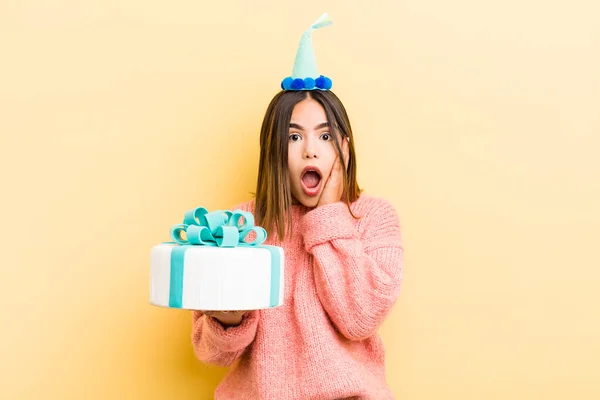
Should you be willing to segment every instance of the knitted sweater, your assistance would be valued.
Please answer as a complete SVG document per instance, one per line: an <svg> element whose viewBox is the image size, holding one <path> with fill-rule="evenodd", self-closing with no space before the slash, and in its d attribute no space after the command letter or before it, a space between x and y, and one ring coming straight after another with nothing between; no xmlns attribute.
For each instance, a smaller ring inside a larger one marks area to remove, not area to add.
<svg viewBox="0 0 600 400"><path fill-rule="evenodd" d="M196 357L205 363L232 367L215 391L215 400L249 399L254 400L336 400L340 399L385 400L394 398L386 382L383 343L376 332L399 296L403 253L399 220L389 202L362 194L350 207L359 219L354 219L343 202L339 202L310 209L300 205L293 206L293 238L280 243L276 235L270 235L265 244L283 247L285 254L284 305L273 309L255 310L245 314L240 325L227 328L211 317L192 310L192 342ZM253 213L254 200L236 207Z"/></svg>

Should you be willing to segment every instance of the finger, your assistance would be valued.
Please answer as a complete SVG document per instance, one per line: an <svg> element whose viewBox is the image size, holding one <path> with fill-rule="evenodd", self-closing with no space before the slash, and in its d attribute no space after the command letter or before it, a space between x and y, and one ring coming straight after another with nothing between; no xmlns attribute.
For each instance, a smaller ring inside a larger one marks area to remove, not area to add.
<svg viewBox="0 0 600 400"><path fill-rule="evenodd" d="M333 164L332 169L330 173L330 179L328 180L333 180L338 177L336 175L340 172L342 165L342 160L338 154L335 159Z"/></svg>
<svg viewBox="0 0 600 400"><path fill-rule="evenodd" d="M212 316L218 315L219 316L238 316L245 313L245 311L241 310L223 310L219 311L203 311L204 314Z"/></svg>
<svg viewBox="0 0 600 400"><path fill-rule="evenodd" d="M328 180L322 194L323 200L318 204L326 204L336 202L340 200L341 196L341 192L343 188L343 180L342 176L343 172L343 166L340 158L341 157L337 156L332 166Z"/></svg>
<svg viewBox="0 0 600 400"><path fill-rule="evenodd" d="M226 314L230 312L228 311L224 311L206 310L197 310L200 312L208 316L223 315L228 315Z"/></svg>
<svg viewBox="0 0 600 400"><path fill-rule="evenodd" d="M344 141L343 139L343 142L342 151L343 149L345 168L349 167L348 166L349 160L349 137L346 137Z"/></svg>
<svg viewBox="0 0 600 400"><path fill-rule="evenodd" d="M328 189L328 184L331 178L337 162L338 157L337 155L335 161L334 159L334 164L329 172L329 174L325 180L323 184L323 189L322 189L317 202L317 206L321 204L321 200L326 193Z"/></svg>
<svg viewBox="0 0 600 400"><path fill-rule="evenodd" d="M339 161L339 155L336 155L336 158L335 158L326 183L330 181L332 177L335 173L336 167L341 163L337 162Z"/></svg>

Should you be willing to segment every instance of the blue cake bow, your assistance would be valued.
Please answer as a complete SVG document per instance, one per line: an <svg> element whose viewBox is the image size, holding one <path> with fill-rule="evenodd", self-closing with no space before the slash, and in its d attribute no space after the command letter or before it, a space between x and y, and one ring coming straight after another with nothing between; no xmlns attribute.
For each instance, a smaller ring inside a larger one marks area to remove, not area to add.
<svg viewBox="0 0 600 400"><path fill-rule="evenodd" d="M254 226L254 218L252 213L239 210L233 212L229 210L210 212L204 207L199 207L185 212L183 223L175 225L171 228L170 236L177 243L183 245L200 245L224 247L251 246L261 245L266 239L267 234L265 229L259 226ZM246 242L245 239L250 232L256 232L256 238L250 242ZM186 240L182 236L182 232L186 232ZM243 224L240 225L240 218L244 219Z"/></svg>

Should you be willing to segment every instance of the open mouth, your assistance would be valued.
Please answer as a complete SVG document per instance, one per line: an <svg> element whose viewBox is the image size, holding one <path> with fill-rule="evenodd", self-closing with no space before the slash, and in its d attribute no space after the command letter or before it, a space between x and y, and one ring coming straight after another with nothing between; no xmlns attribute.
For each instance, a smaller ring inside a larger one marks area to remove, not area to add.
<svg viewBox="0 0 600 400"><path fill-rule="evenodd" d="M302 187L306 195L310 196L314 196L318 194L320 189L321 183L321 174L318 168L309 166L304 169L301 177Z"/></svg>

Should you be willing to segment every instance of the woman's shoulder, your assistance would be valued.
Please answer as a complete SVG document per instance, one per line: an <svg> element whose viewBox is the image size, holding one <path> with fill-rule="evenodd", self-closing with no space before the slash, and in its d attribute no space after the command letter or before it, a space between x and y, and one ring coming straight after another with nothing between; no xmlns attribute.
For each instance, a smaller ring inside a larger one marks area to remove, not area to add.
<svg viewBox="0 0 600 400"><path fill-rule="evenodd" d="M379 235L383 233L389 237L402 242L402 233L401 235L402 226L401 219L392 202L384 198L362 194L354 204L356 210L355 214L358 214L359 218L358 227L363 232L369 231L371 235Z"/></svg>
<svg viewBox="0 0 600 400"><path fill-rule="evenodd" d="M397 215L396 209L392 203L388 200L382 197L361 193L359 197L352 205L353 212L355 211L362 215L366 215L389 214Z"/></svg>

